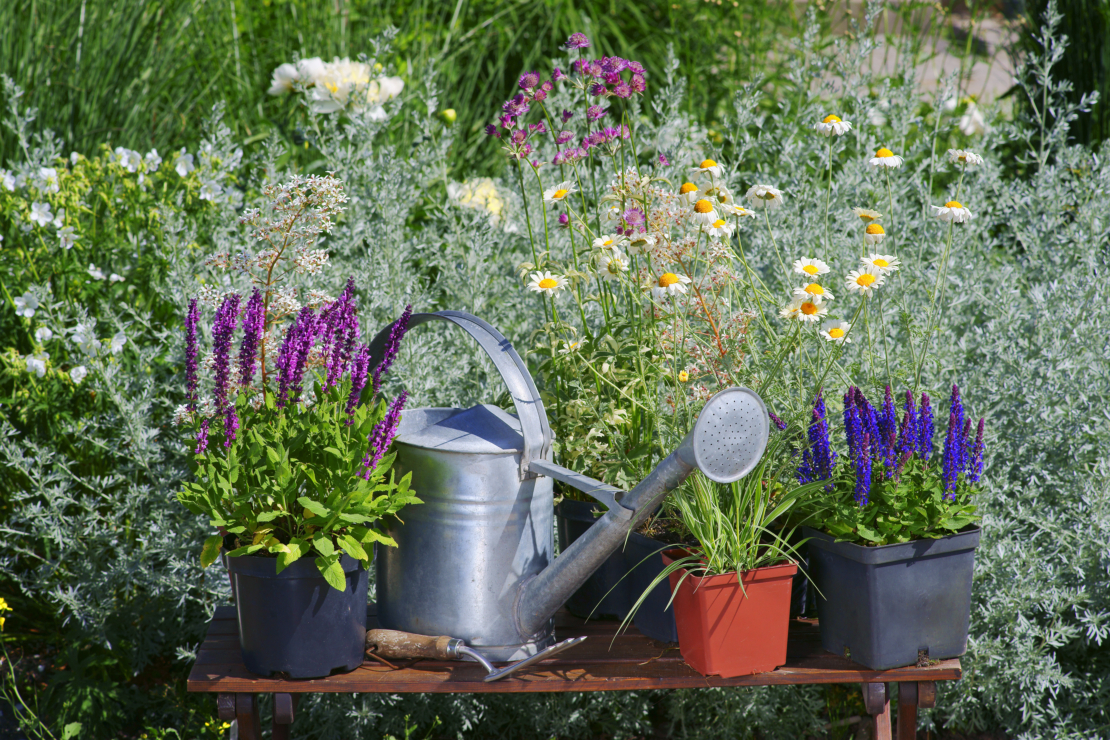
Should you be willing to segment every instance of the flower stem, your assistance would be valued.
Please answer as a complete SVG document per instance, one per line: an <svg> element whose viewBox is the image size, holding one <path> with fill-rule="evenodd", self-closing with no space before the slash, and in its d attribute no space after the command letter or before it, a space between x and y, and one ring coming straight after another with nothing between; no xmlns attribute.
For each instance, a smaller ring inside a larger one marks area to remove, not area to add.
<svg viewBox="0 0 1110 740"><path fill-rule="evenodd" d="M826 193L825 212L824 216L825 234L825 248L822 258L827 261L830 247L829 216L832 176L832 140L830 136L828 144L828 179Z"/></svg>

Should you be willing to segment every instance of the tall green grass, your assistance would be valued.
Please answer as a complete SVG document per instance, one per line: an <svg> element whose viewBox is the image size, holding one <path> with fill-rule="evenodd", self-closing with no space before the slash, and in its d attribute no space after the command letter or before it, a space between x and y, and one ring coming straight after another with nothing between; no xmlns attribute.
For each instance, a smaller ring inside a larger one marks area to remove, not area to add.
<svg viewBox="0 0 1110 740"><path fill-rule="evenodd" d="M286 123L286 104L265 94L273 68L294 56L354 56L371 50L370 40L392 24L399 29L390 59L412 84L433 66L440 71L441 106L457 109L459 133L458 167L491 169L495 148L482 146L481 130L514 87L517 75L573 32L584 31L595 41L594 52L641 60L650 72L649 83L662 79L667 44L673 44L691 88L685 105L702 122L712 126L726 110L737 85L766 68L778 41L797 32L798 22L793 5L755 0L668 0L581 2L568 0L131 0L6 0L0 7L0 68L27 91L27 102L39 108L39 126L54 129L72 149L87 152L102 143L165 151L196 142L200 119L218 100L230 101L228 123L246 140ZM17 155L12 135L1 132L0 161Z"/></svg>

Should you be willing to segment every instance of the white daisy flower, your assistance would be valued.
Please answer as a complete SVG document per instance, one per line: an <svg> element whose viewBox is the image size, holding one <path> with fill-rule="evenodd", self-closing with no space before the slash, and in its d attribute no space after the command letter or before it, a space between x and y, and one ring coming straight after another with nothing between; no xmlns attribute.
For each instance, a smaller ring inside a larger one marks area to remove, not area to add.
<svg viewBox="0 0 1110 740"><path fill-rule="evenodd" d="M559 203L563 201L577 190L570 181L563 181L557 185L544 191L543 198L545 203Z"/></svg>
<svg viewBox="0 0 1110 740"><path fill-rule="evenodd" d="M702 227L711 237L729 239L734 231L734 226L724 219L719 218L712 223Z"/></svg>
<svg viewBox="0 0 1110 740"><path fill-rule="evenodd" d="M815 124L814 127L817 132L827 137L834 134L840 136L851 130L852 124L843 120L835 115L829 115L821 121Z"/></svg>
<svg viewBox="0 0 1110 740"><path fill-rule="evenodd" d="M621 211L619 206L612 206L601 215L605 224L619 224L621 220Z"/></svg>
<svg viewBox="0 0 1110 740"><path fill-rule="evenodd" d="M890 149L884 147L877 150L875 157L872 158L868 161L871 166L876 168L880 167L893 168L900 167L904 161L902 157L894 155Z"/></svg>
<svg viewBox="0 0 1110 740"><path fill-rule="evenodd" d="M870 297L874 292L874 290L880 287L884 284L884 278L879 270L866 269L864 270L854 270L849 273L845 279L846 286L849 291L860 293L861 295Z"/></svg>
<svg viewBox="0 0 1110 740"><path fill-rule="evenodd" d="M948 149L947 153L950 163L957 164L962 164L976 166L983 164L983 157L968 150L954 149Z"/></svg>
<svg viewBox="0 0 1110 740"><path fill-rule="evenodd" d="M37 298L29 292L25 292L22 296L18 296L14 300L17 316L29 318L33 317L40 304Z"/></svg>
<svg viewBox="0 0 1110 740"><path fill-rule="evenodd" d="M699 224L707 225L717 221L719 217L711 202L706 199L700 199L695 202L693 207L695 219Z"/></svg>
<svg viewBox="0 0 1110 740"><path fill-rule="evenodd" d="M39 202L37 201L32 203L30 220L39 226L44 227L54 219L53 215L51 211L49 203Z"/></svg>
<svg viewBox="0 0 1110 740"><path fill-rule="evenodd" d="M739 218L746 217L755 217L755 212L742 206L729 203L730 204L720 204L717 209L724 214L735 216Z"/></svg>
<svg viewBox="0 0 1110 740"><path fill-rule="evenodd" d="M625 237L617 234L610 234L601 236L593 240L593 247L600 249L604 249L615 250L626 243Z"/></svg>
<svg viewBox="0 0 1110 740"><path fill-rule="evenodd" d="M827 264L820 260L808 258L802 258L795 261L792 267L795 273L812 277L828 273L830 269Z"/></svg>
<svg viewBox="0 0 1110 740"><path fill-rule="evenodd" d="M655 243L655 236L645 233L638 233L631 236L628 245L628 251L633 254L640 253L646 253Z"/></svg>
<svg viewBox="0 0 1110 740"><path fill-rule="evenodd" d="M686 285L692 282L690 278L675 273L667 272L660 276L650 288L650 291L654 299L661 300L668 295L677 296L686 293Z"/></svg>
<svg viewBox="0 0 1110 740"><path fill-rule="evenodd" d="M949 201L943 206L930 206L933 210L933 215L941 221L959 223L963 223L971 220L973 216L969 210L960 203L956 201Z"/></svg>
<svg viewBox="0 0 1110 740"><path fill-rule="evenodd" d="M857 207L853 207L850 211L866 223L881 219L881 214L874 210Z"/></svg>
<svg viewBox="0 0 1110 740"><path fill-rule="evenodd" d="M820 328L820 333L827 341L841 344L852 342L848 335L851 327L848 322L834 319L824 322Z"/></svg>
<svg viewBox="0 0 1110 740"><path fill-rule="evenodd" d="M793 299L808 299L813 297L817 297L823 301L829 301L834 299L833 293L817 283L810 283L802 287L794 288L793 293Z"/></svg>
<svg viewBox="0 0 1110 740"><path fill-rule="evenodd" d="M582 344L582 340L563 341L563 345L559 352L563 355L569 355L578 352L581 348Z"/></svg>
<svg viewBox="0 0 1110 740"><path fill-rule="evenodd" d="M896 271L900 268L900 262L894 255L885 255L872 253L868 256L861 259L861 264L865 270L878 273L885 276Z"/></svg>
<svg viewBox="0 0 1110 740"><path fill-rule="evenodd" d="M76 384L80 384L88 374L88 370L84 365L79 365L71 369L70 374L71 380Z"/></svg>
<svg viewBox="0 0 1110 740"><path fill-rule="evenodd" d="M868 244L874 245L880 243L885 237L885 230L879 223L869 223L865 229L864 241Z"/></svg>
<svg viewBox="0 0 1110 740"><path fill-rule="evenodd" d="M41 344L49 341L53 338L53 334L52 330L46 327L39 327L34 334L36 342Z"/></svg>
<svg viewBox="0 0 1110 740"><path fill-rule="evenodd" d="M678 195L679 200L688 205L694 204L700 198L700 190L697 185L687 182L680 187Z"/></svg>
<svg viewBox="0 0 1110 740"><path fill-rule="evenodd" d="M531 279L527 286L529 290L536 292L550 295L554 297L560 291L565 289L567 282L565 278L547 271L537 272L531 274Z"/></svg>
<svg viewBox="0 0 1110 740"><path fill-rule="evenodd" d="M828 307L819 296L810 296L806 298L796 298L779 311L781 318L809 323L818 321L827 315Z"/></svg>
<svg viewBox="0 0 1110 740"><path fill-rule="evenodd" d="M721 176L721 168L713 159L705 159L696 167L690 168L689 172L693 175L708 173L715 178Z"/></svg>
<svg viewBox="0 0 1110 740"><path fill-rule="evenodd" d="M730 189L720 185L715 182L711 182L701 190L701 197L711 200L717 206L735 203Z"/></svg>
<svg viewBox="0 0 1110 740"><path fill-rule="evenodd" d="M602 253L599 262L599 274L604 278L608 280L613 280L617 279L628 270L628 263L619 250L613 249L612 253Z"/></svg>
<svg viewBox="0 0 1110 740"><path fill-rule="evenodd" d="M744 197L757 208L763 207L774 209L781 207L783 200L782 192L778 189L772 186L764 184L757 184L748 189Z"/></svg>

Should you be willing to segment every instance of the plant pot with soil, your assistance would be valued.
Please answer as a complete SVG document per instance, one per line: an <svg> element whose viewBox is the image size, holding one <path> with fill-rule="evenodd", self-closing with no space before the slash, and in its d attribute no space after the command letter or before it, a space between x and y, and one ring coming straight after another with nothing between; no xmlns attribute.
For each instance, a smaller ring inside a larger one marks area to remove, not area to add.
<svg viewBox="0 0 1110 740"><path fill-rule="evenodd" d="M287 327L280 316L267 314L268 299L257 288L241 312L239 295L231 294L222 299L213 319L212 401L200 403L197 334L199 309L194 299L186 320L187 402L178 415L195 426L194 477L177 496L183 505L221 531L206 539L201 554L202 567L212 564L224 550L237 608L241 651L247 669L265 676L278 671L294 678L324 677L335 670L351 670L362 663L368 587L367 568L374 543L395 544L377 528L381 519L419 501L409 488L409 476L397 480L391 470L394 455L388 453L406 396L404 392L389 405L375 394L406 330L408 311L396 323L378 367L371 368L370 346L359 344L352 281L339 299L324 304L317 315L313 308L304 308ZM278 356L269 360L258 351L266 334L284 335ZM237 357L233 359L230 347L241 322L244 330Z"/></svg>
<svg viewBox="0 0 1110 740"><path fill-rule="evenodd" d="M957 386L953 386L945 446L940 460L933 453L933 421L929 395L922 394L919 406L908 391L899 425L889 386L882 407L873 408L858 388L850 388L845 398L847 461L838 467L830 447L823 399L818 397L799 479L825 483L799 509L807 539L811 578L817 589L817 610L823 648L875 670L916 664L920 660L954 658L966 652L975 551L980 539L979 519L972 498L978 490L983 458L983 419L973 437Z"/></svg>

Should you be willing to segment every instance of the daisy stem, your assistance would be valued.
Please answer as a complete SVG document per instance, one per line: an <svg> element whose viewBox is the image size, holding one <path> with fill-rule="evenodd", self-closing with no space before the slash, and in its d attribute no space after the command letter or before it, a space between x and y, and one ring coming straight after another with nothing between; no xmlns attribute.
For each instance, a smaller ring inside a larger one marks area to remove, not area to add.
<svg viewBox="0 0 1110 740"><path fill-rule="evenodd" d="M892 235L895 230L894 213L893 203L892 186L890 178L890 167L884 167L888 189L888 203L890 214L890 224Z"/></svg>
<svg viewBox="0 0 1110 740"><path fill-rule="evenodd" d="M837 365L847 346L852 331L857 322L860 313L868 299L864 296L859 307L858 306L849 325L849 329L839 343L839 350L835 358L830 358L829 363L819 378L814 391L814 399L812 403L816 403L816 396L818 391L822 386L825 378L833 365Z"/></svg>
<svg viewBox="0 0 1110 740"><path fill-rule="evenodd" d="M524 184L522 170L519 159L516 160L518 179L522 196L532 253L533 255L533 263L536 267L537 272L540 268L535 243L529 209L527 201L527 196ZM541 301L544 307L545 321L550 320L546 302Z"/></svg>
<svg viewBox="0 0 1110 740"><path fill-rule="evenodd" d="M828 144L828 179L826 193L826 198L824 219L825 225L825 250L822 256L824 260L828 260L828 256L830 245L829 220L829 214L832 178L832 140L830 136Z"/></svg>
<svg viewBox="0 0 1110 740"><path fill-rule="evenodd" d="M752 293L755 298L763 326L769 337L773 339L775 335L769 324L764 313L760 297L753 280L752 271L747 261L742 245L742 240L737 232L737 243L740 254L741 260L744 265L748 278Z"/></svg>
<svg viewBox="0 0 1110 740"><path fill-rule="evenodd" d="M789 274L785 267L776 241L773 235L769 220L768 206L764 205L764 212L767 229L775 251L776 256L784 275L784 284L789 286Z"/></svg>
<svg viewBox="0 0 1110 740"><path fill-rule="evenodd" d="M880 330L882 334L883 344L883 349L887 375L887 384L892 386L892 376L889 359L889 349L886 330L885 329L885 323L882 294L880 294L879 299L878 310L880 322Z"/></svg>
<svg viewBox="0 0 1110 740"><path fill-rule="evenodd" d="M926 328L925 342L915 374L914 383L914 392L917 392L920 382L920 377L928 352L934 330L934 322L940 317L936 310L944 285L942 278L946 281L947 269L953 237L954 222L949 220L949 225L945 248L941 262L937 269L937 279L930 306Z"/></svg>
<svg viewBox="0 0 1110 740"><path fill-rule="evenodd" d="M583 308L583 301L581 293L581 287L576 278L574 289L582 323L582 327L585 334L592 338L592 335L587 324ZM543 212L545 239L545 243L548 255L550 253L550 241L546 210L546 205L543 205ZM576 272L580 271L577 252L572 235L572 259ZM543 185L538 173L537 169L533 167L532 170L537 182L537 186L541 196L541 203L543 198ZM518 159L518 169L520 167Z"/></svg>
<svg viewBox="0 0 1110 740"><path fill-rule="evenodd" d="M868 348L868 371L869 379L873 381L874 377L874 365L872 339L869 318L869 301L865 300L864 309L864 321L867 332Z"/></svg>

